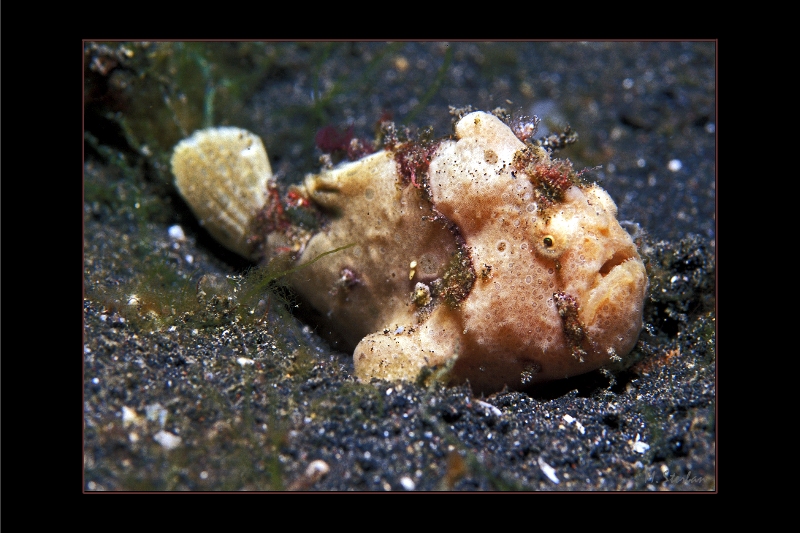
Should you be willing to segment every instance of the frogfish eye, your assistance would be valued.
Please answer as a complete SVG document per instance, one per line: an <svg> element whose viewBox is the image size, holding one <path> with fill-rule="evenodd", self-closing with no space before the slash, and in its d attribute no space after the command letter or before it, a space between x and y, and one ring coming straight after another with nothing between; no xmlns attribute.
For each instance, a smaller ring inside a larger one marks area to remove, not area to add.
<svg viewBox="0 0 800 533"><path fill-rule="evenodd" d="M554 238L550 235L545 235L543 239L543 243L546 248L551 248L554 244Z"/></svg>

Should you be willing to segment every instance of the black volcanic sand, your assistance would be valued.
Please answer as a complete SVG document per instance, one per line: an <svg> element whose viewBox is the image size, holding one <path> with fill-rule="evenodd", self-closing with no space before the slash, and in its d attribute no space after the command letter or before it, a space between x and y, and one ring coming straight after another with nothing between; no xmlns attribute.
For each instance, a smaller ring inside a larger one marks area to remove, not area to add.
<svg viewBox="0 0 800 533"><path fill-rule="evenodd" d="M715 42L402 43L85 43L86 69L84 211L84 491L248 490L367 491L716 491L715 157L716 49ZM541 134L571 125L580 141L559 153L590 173L612 195L640 245L652 283L634 366L614 376L596 372L543 386L530 393L507 392L477 398L467 385L356 383L350 354L337 351L314 325L303 322L303 310L279 280L253 288L265 273L219 247L202 229L172 187L167 161L173 144L202 125L238 125L261 135L282 186L320 168L314 135L322 126L352 127L354 136L373 139L377 121L387 117L415 132L431 125L437 137L453 133L449 106L489 110L502 107L515 116L538 114Z"/></svg>

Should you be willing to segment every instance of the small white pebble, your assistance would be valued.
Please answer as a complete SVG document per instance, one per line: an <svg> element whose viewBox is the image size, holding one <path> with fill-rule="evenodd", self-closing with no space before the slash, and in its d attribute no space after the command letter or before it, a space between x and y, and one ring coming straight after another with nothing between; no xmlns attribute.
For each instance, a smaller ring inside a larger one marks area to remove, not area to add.
<svg viewBox="0 0 800 533"><path fill-rule="evenodd" d="M400 483L404 490L412 491L415 490L416 486L415 482L409 477L408 476L404 476L400 479Z"/></svg>
<svg viewBox="0 0 800 533"><path fill-rule="evenodd" d="M321 460L313 460L307 467L305 471L305 475L312 478L318 479L326 474L330 471L330 467L325 461Z"/></svg>
<svg viewBox="0 0 800 533"><path fill-rule="evenodd" d="M624 79L622 84L624 89L631 89L634 85L634 80L631 78L628 78Z"/></svg>
<svg viewBox="0 0 800 533"><path fill-rule="evenodd" d="M153 436L154 440L167 450L171 450L177 447L181 442L181 438L173 434L163 430L161 430Z"/></svg>
<svg viewBox="0 0 800 533"><path fill-rule="evenodd" d="M648 450L649 450L650 446L644 442L640 440L640 435L637 433L635 442L632 443L632 447L634 451L638 453L643 454Z"/></svg>
<svg viewBox="0 0 800 533"><path fill-rule="evenodd" d="M186 238L184 231L180 225L173 225L168 228L168 233L170 238L177 241L184 241Z"/></svg>
<svg viewBox="0 0 800 533"><path fill-rule="evenodd" d="M206 471L201 471L199 475L200 478L204 480L208 478L208 472Z"/></svg>
<svg viewBox="0 0 800 533"><path fill-rule="evenodd" d="M184 258L188 265L193 263L193 256L189 254L187 254Z"/></svg>
<svg viewBox="0 0 800 533"><path fill-rule="evenodd" d="M673 159L669 161L668 166L669 170L673 172L677 172L681 170L682 168L682 162L677 159Z"/></svg>
<svg viewBox="0 0 800 533"><path fill-rule="evenodd" d="M161 426L163 427L166 421L168 414L165 408L159 403L155 403L149 405L145 407L145 411L147 420L152 421L158 421Z"/></svg>
<svg viewBox="0 0 800 533"><path fill-rule="evenodd" d="M123 424L123 426L127 426L134 423L138 423L140 417L139 416L134 409L132 409L126 406L123 406L121 415Z"/></svg>
<svg viewBox="0 0 800 533"><path fill-rule="evenodd" d="M243 367L249 365L254 365L254 360L252 359L247 358L243 357L239 357L238 359L237 357L237 363L241 366Z"/></svg>

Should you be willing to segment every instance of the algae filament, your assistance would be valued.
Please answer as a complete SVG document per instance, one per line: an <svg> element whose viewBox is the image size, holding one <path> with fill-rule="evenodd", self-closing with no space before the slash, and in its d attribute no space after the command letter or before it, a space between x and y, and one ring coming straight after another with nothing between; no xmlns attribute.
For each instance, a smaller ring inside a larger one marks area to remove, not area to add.
<svg viewBox="0 0 800 533"><path fill-rule="evenodd" d="M187 326L198 328L215 327L231 323L247 324L262 321L268 321L270 310L276 311L279 316L293 306L294 296L291 290L282 280L287 275L302 269L331 254L353 246L351 244L322 253L308 263L284 270L267 265L250 268L241 275L202 274L198 279L197 273L184 274L161 257L143 261L145 267L127 283L109 284L97 280L88 289L88 295L103 305L108 313L116 313L132 326L152 331L170 327Z"/></svg>

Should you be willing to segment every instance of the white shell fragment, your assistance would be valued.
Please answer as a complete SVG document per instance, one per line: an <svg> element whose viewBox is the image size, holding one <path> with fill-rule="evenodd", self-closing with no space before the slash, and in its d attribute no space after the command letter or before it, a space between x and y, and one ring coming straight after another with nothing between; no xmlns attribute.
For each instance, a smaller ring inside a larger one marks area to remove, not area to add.
<svg viewBox="0 0 800 533"><path fill-rule="evenodd" d="M585 428L582 424L569 414L565 414L564 416L563 414L563 420L569 424L575 424L575 426L581 434L585 434Z"/></svg>
<svg viewBox="0 0 800 533"><path fill-rule="evenodd" d="M540 457L536 459L542 472L549 480L555 484L560 484L560 481L556 474L556 472L554 468L545 462Z"/></svg>
<svg viewBox="0 0 800 533"><path fill-rule="evenodd" d="M480 400L476 400L476 403L482 407L487 413L490 413L495 416L502 416L502 411L495 406L486 402Z"/></svg>
<svg viewBox="0 0 800 533"><path fill-rule="evenodd" d="M646 442L640 440L640 434L637 433L636 440L630 443L633 449L636 453L643 454L647 452L650 448L649 444L645 443Z"/></svg>
<svg viewBox="0 0 800 533"><path fill-rule="evenodd" d="M308 466L305 472L306 476L315 480L319 479L325 475L331 470L327 463L321 460L313 460Z"/></svg>
<svg viewBox="0 0 800 533"><path fill-rule="evenodd" d="M171 450L179 446L181 442L181 438L178 436L166 431L162 430L154 435L154 440L167 450Z"/></svg>
<svg viewBox="0 0 800 533"><path fill-rule="evenodd" d="M303 475L293 482L287 489L291 491L302 490L309 490L312 486L329 473L330 467L325 461L317 459L311 462L307 467Z"/></svg>
<svg viewBox="0 0 800 533"><path fill-rule="evenodd" d="M176 186L202 224L214 238L231 250L245 257L251 255L248 240L252 235L255 216L265 204L267 183L273 174L261 138L243 129L232 127L219 127L198 131L175 147L171 162Z"/></svg>

